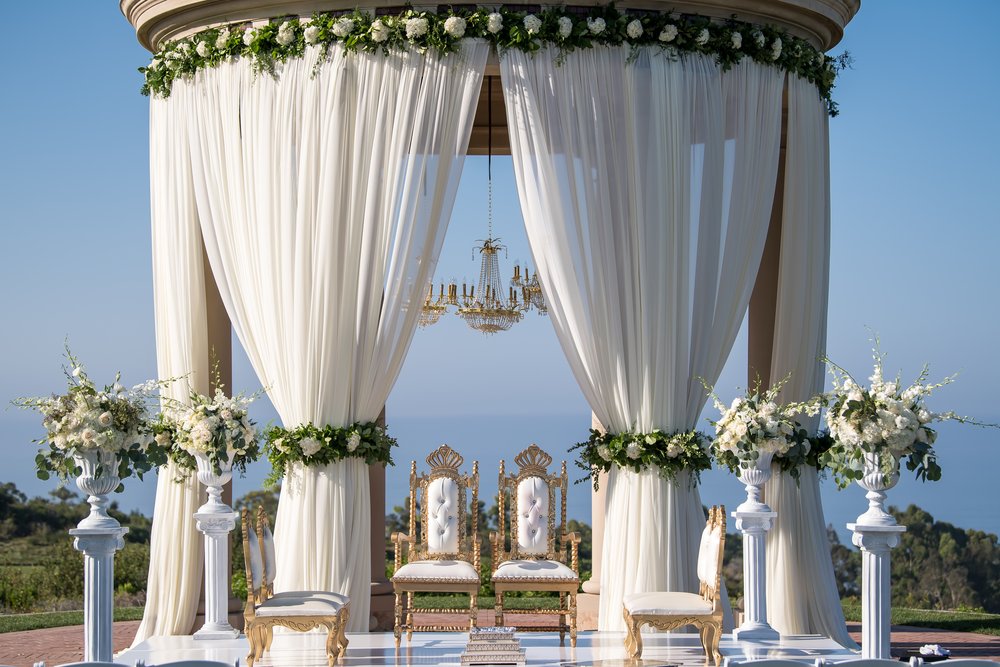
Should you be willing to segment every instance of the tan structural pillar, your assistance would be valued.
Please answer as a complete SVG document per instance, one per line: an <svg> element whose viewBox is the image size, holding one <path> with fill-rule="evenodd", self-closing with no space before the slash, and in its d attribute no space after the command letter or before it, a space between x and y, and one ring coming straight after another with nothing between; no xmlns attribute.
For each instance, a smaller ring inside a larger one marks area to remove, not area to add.
<svg viewBox="0 0 1000 667"><path fill-rule="evenodd" d="M386 631L393 629L394 596L392 586L386 576L385 497L385 465L372 463L369 467L371 518L370 530L371 552L371 583L370 630ZM384 407L378 419L379 424L384 427L386 422Z"/></svg>
<svg viewBox="0 0 1000 667"><path fill-rule="evenodd" d="M599 486L598 490L592 492L591 509L592 521L591 526L592 534L591 555L592 561L591 578L582 585L583 593L579 594L577 599L578 619L578 629L583 630L596 630L598 622L600 586L602 566L602 556L604 536L605 510L605 500L607 477L606 473L600 473L598 482ZM604 427L592 412L592 428L601 432L605 431Z"/></svg>

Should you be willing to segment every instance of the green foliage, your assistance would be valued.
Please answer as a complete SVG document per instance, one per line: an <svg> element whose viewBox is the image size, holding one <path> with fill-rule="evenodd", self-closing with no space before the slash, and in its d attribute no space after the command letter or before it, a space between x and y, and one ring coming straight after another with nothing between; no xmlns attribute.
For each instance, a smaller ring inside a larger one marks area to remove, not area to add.
<svg viewBox="0 0 1000 667"><path fill-rule="evenodd" d="M396 440L388 435L384 427L374 422L358 423L339 428L331 425L320 426L304 424L291 429L276 426L269 429L265 435L265 450L273 469L264 482L265 487L272 487L280 481L290 463L300 462L307 466L319 466L331 464L349 458L360 458L370 465L376 463L392 466L391 450L396 444Z"/></svg>
<svg viewBox="0 0 1000 667"><path fill-rule="evenodd" d="M600 46L630 46L633 60L642 46L656 48L661 56L674 59L689 53L712 56L724 71L745 57L792 72L816 85L832 116L838 113L831 95L837 73L850 64L849 57L829 58L805 41L773 26L748 24L734 19L716 23L705 17L648 11L625 13L612 4L572 10L562 7L545 8L534 14L519 8L501 7L497 10L464 6L442 8L437 12L417 11L409 7L396 15L372 15L362 11L316 13L308 22L292 17L277 17L257 28L245 23L210 28L185 39L165 43L147 67L138 68L145 78L141 93L169 96L173 82L233 58L251 58L256 71L274 74L277 63L304 56L308 46L316 46L326 55L335 44L350 52L387 53L414 49L442 56L459 50L463 38L487 39L500 55L511 48L531 53L550 45L557 50L559 61L572 51Z"/></svg>
<svg viewBox="0 0 1000 667"><path fill-rule="evenodd" d="M700 478L700 471L711 469L711 458L709 454L710 438L699 431L677 431L669 434L656 429L648 433L625 432L614 434L591 429L589 439L571 447L570 451L581 449L576 465L587 473L577 483L592 480L594 491L598 489L599 472L609 472L612 466L639 472L653 467L665 479L674 479L678 473L685 470L691 473L690 482L694 485Z"/></svg>
<svg viewBox="0 0 1000 667"><path fill-rule="evenodd" d="M987 635L1000 636L1000 615L987 613L980 610L933 610L906 608L893 605L891 612L891 625L900 625L940 629L955 632L968 632ZM851 622L860 622L862 618L862 606L857 600L847 600L842 603L845 619Z"/></svg>
<svg viewBox="0 0 1000 667"><path fill-rule="evenodd" d="M84 621L83 611L60 611L53 612L22 614L0 614L0 633L15 632L65 626L82 625ZM115 622L141 620L144 612L144 606L128 607L114 606L113 617Z"/></svg>

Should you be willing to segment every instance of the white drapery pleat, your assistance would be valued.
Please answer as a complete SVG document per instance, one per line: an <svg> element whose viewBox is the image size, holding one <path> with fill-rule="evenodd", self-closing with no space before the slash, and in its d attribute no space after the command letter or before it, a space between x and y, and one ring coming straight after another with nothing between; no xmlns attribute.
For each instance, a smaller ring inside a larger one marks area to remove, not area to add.
<svg viewBox="0 0 1000 667"><path fill-rule="evenodd" d="M770 375L773 381L791 374L781 393L781 401L802 401L823 391L828 301L830 214L828 132L828 114L813 84L791 75L788 84L788 113L779 276ZM776 467L766 490L766 499L778 515L767 539L767 569L773 574L767 578L770 624L782 634L823 634L847 647L857 648L847 631L834 576L816 469L802 469L798 483ZM814 434L819 426L819 415L808 419L807 430Z"/></svg>
<svg viewBox="0 0 1000 667"><path fill-rule="evenodd" d="M554 50L544 50L533 57L511 50L500 60L516 178L530 246L550 308L553 325L576 378L598 420L612 432L693 429L706 399L700 378L713 383L721 371L745 313L763 249L772 204L780 141L782 72L745 60L724 74L709 57L665 58L655 49L640 49L632 62L627 48L598 47L568 54L558 66ZM599 630L622 630L621 601L626 593L655 590L697 590L696 555L704 519L699 493L685 474L670 484L651 471L637 474L613 468L608 479Z"/></svg>
<svg viewBox="0 0 1000 667"><path fill-rule="evenodd" d="M348 54L336 47L318 67L319 48L279 66L276 77L254 73L250 62L237 60L198 73L193 81L174 83L174 112L188 115L195 193L207 254L236 333L284 423L289 428L304 423L343 425L377 419L405 357L450 216L468 142L489 45L483 40L466 40L459 53L436 59L418 53ZM369 619L370 517L368 468L362 460L352 459L324 467L293 466L283 483L276 523L277 590L331 590L350 595L353 604L349 631L367 631Z"/></svg>
<svg viewBox="0 0 1000 667"><path fill-rule="evenodd" d="M150 184L154 305L158 374L162 378L186 376L188 380L164 388L163 395L169 399L186 402L191 388L203 393L209 392L209 365L203 246L196 211L184 117L171 112L167 101L153 98L150 105ZM196 529L193 515L203 500L202 488L193 474L186 482L177 482L177 468L171 463L159 469L151 535L149 575L143 619L134 641L135 645L151 636L189 634L198 608L203 569L202 536Z"/></svg>

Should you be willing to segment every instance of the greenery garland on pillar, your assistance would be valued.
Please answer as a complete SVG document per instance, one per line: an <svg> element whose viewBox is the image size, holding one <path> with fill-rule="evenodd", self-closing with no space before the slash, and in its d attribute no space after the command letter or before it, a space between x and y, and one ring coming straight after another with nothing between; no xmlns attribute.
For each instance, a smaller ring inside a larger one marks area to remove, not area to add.
<svg viewBox="0 0 1000 667"><path fill-rule="evenodd" d="M774 26L752 24L731 19L719 23L706 17L642 10L619 10L612 5L584 8L547 8L536 13L505 7L496 9L461 7L448 8L436 13L407 9L396 15L373 15L359 9L346 13L315 13L309 21L293 17L273 18L261 26L245 22L210 28L183 39L164 43L147 66L138 68L145 78L142 94L169 97L173 82L235 58L251 58L256 71L274 73L277 64L316 51L318 65L336 43L349 51L383 52L412 49L444 55L458 50L463 38L487 39L501 55L511 48L533 53L549 45L558 49L560 59L574 50L599 46L631 46L635 57L637 47L657 47L663 56L675 59L689 53L711 55L725 71L745 57L783 69L815 84L831 115L838 114L832 93L837 73L851 63L848 53L829 58L806 41Z"/></svg>
<svg viewBox="0 0 1000 667"><path fill-rule="evenodd" d="M674 480L678 472L685 470L692 474L691 484L699 480L701 471L710 469L712 461L710 454L711 437L695 430L668 433L655 429L648 433L625 432L612 435L592 428L590 438L571 447L570 451L581 449L576 465L588 473L577 483L592 480L594 491L598 490L599 473L610 471L612 465L638 473L650 468L655 468L660 476L668 480Z"/></svg>
<svg viewBox="0 0 1000 667"><path fill-rule="evenodd" d="M392 465L391 448L397 445L396 440L387 434L384 427L374 422L362 423L358 422L349 426L337 427L329 425L319 426L309 423L290 429L277 426L272 427L266 431L264 449L273 468L264 483L265 487L273 487L282 479L291 463L301 463L306 466L324 466L350 458L360 458L370 465L376 463Z"/></svg>

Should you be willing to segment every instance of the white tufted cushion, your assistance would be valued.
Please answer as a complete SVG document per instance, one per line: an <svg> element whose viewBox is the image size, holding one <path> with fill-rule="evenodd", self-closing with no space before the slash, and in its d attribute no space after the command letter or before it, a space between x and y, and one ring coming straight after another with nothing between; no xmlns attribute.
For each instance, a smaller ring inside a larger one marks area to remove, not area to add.
<svg viewBox="0 0 1000 667"><path fill-rule="evenodd" d="M392 577L392 581L479 581L479 576L471 564L465 561L443 560L441 561L415 561L402 566Z"/></svg>
<svg viewBox="0 0 1000 667"><path fill-rule="evenodd" d="M292 599L315 598L323 599L343 605L346 605L349 601L349 596L329 591L288 591L274 594L271 599Z"/></svg>
<svg viewBox="0 0 1000 667"><path fill-rule="evenodd" d="M577 579L577 574L564 564L549 560L513 560L502 562L492 576L492 580L554 579L558 580L567 579Z"/></svg>
<svg viewBox="0 0 1000 667"><path fill-rule="evenodd" d="M536 477L527 477L520 482L517 489L518 533L518 551L523 554L530 555L545 555L548 551L548 528L549 494L548 486L543 479Z"/></svg>
<svg viewBox="0 0 1000 667"><path fill-rule="evenodd" d="M250 561L250 567L252 579L252 587L255 591L261 588L262 583L263 569L260 547L255 530L251 526L248 530L248 545Z"/></svg>
<svg viewBox="0 0 1000 667"><path fill-rule="evenodd" d="M700 595L684 592L650 592L648 593L637 593L626 595L623 599L623 606L633 615L647 614L664 615L693 615L710 614L713 610L712 605L704 600Z"/></svg>
<svg viewBox="0 0 1000 667"><path fill-rule="evenodd" d="M263 566L264 580L265 584L270 585L274 582L276 575L276 567L275 548L273 536L269 526L265 525L262 532L263 560Z"/></svg>
<svg viewBox="0 0 1000 667"><path fill-rule="evenodd" d="M428 484L426 501L428 510L428 524L426 530L428 552L434 554L454 554L459 552L458 512L459 504L459 490L455 480L445 477L439 477L434 479Z"/></svg>
<svg viewBox="0 0 1000 667"><path fill-rule="evenodd" d="M256 612L257 617L280 616L325 616L338 613L344 606L344 602L325 595L311 594L304 595L300 593L299 596L274 596L257 607Z"/></svg>
<svg viewBox="0 0 1000 667"><path fill-rule="evenodd" d="M701 582L707 581L708 573L708 557L709 543L711 532L711 525L707 524L701 536L698 554L697 569L697 576Z"/></svg>

